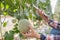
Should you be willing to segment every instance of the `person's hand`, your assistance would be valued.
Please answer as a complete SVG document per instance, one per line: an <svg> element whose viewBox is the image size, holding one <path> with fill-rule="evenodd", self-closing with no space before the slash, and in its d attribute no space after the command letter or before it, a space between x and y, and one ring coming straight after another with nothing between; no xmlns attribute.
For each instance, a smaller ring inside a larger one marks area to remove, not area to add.
<svg viewBox="0 0 60 40"><path fill-rule="evenodd" d="M38 34L38 33L34 31L33 27L30 25L29 27L30 31L26 33L22 33L23 36L27 37L31 37L34 38L32 37L37 38L39 39L40 38L40 34Z"/></svg>

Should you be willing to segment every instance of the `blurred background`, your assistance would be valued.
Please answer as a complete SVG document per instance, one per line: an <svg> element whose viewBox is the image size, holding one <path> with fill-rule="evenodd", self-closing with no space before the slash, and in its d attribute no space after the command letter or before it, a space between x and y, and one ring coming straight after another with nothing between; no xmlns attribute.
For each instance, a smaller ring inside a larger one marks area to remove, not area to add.
<svg viewBox="0 0 60 40"><path fill-rule="evenodd" d="M48 26L46 22L40 17L40 14L39 16L33 6L33 4L42 10L44 10L46 15L51 19L53 19L59 21L60 21L60 15L59 17L60 13L60 10L59 12L60 8L60 2L59 4L60 1L58 0L1 0L0 3L1 4L0 9L0 40L39 40L35 38L24 38L20 33L19 35L19 31L17 27L18 27L18 24L19 20L23 19L27 19L31 21L31 22L34 26L35 31L39 33L41 33L46 35L50 33L50 31L52 28Z"/></svg>

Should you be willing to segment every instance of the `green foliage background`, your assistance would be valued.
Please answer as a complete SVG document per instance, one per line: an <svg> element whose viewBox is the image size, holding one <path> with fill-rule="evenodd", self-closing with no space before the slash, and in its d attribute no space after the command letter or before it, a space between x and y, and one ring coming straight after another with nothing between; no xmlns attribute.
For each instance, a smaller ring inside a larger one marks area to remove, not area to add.
<svg viewBox="0 0 60 40"><path fill-rule="evenodd" d="M32 21L36 21L37 20L41 21L42 19L37 13L35 9L33 8L33 4L34 4L41 9L44 10L47 15L52 16L52 13L50 4L50 0L1 0L0 3L1 4L0 9L0 15L2 15L7 16L7 15L11 16L15 18L19 21L21 19L31 19ZM3 40L13 40L13 37L15 33L19 33L19 30L17 29L18 23L15 24L13 29L8 32L10 33L6 32L4 36L5 39ZM5 27L7 23L5 21L3 24L4 28Z"/></svg>

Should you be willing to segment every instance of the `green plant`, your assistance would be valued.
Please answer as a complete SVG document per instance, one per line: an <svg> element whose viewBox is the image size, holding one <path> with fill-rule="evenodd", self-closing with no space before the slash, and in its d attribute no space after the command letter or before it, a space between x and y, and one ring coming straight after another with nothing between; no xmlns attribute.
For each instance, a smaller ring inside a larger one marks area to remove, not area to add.
<svg viewBox="0 0 60 40"><path fill-rule="evenodd" d="M13 32L12 36L12 38L15 33L19 33L19 31L17 27L19 25L17 24L19 21L21 19L31 19L34 23L36 20L41 21L43 19L39 16L41 15L38 15L36 11L33 7L32 5L34 4L41 9L45 11L45 13L49 15L49 16L53 15L51 13L50 0L45 0L45 3L44 0L43 1L39 0L1 0L0 3L1 4L0 11L0 15L4 15L5 18L7 15L8 15L13 17L17 19L18 21L16 24L15 26L14 24L14 27L11 31ZM7 35L3 37L6 38L5 40L13 40L13 38L9 39L11 36L8 35L11 35L11 32L7 33L9 32L6 32ZM3 24L5 27L7 23L5 22L3 22ZM7 36L9 36L8 39L7 38ZM1 19L1 18L0 17L0 19ZM0 22L1 22L1 21L0 20Z"/></svg>

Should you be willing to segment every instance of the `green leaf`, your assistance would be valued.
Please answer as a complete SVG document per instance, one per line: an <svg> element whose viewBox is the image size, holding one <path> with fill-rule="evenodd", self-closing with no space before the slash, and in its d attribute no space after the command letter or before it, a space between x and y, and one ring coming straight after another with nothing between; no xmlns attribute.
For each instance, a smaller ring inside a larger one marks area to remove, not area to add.
<svg viewBox="0 0 60 40"><path fill-rule="evenodd" d="M6 5L6 10L9 9L9 5Z"/></svg>
<svg viewBox="0 0 60 40"><path fill-rule="evenodd" d="M4 22L3 25L3 27L6 27L7 23L8 22Z"/></svg>
<svg viewBox="0 0 60 40"><path fill-rule="evenodd" d="M4 4L2 2L1 4L1 8L3 11L4 8Z"/></svg>
<svg viewBox="0 0 60 40"><path fill-rule="evenodd" d="M14 33L11 29L8 34L8 32L5 32L4 36L4 40L13 40L14 38Z"/></svg>
<svg viewBox="0 0 60 40"><path fill-rule="evenodd" d="M9 40L9 36L8 32L5 32L4 36L4 40Z"/></svg>
<svg viewBox="0 0 60 40"><path fill-rule="evenodd" d="M9 13L6 12L4 12L4 16L5 16Z"/></svg>

